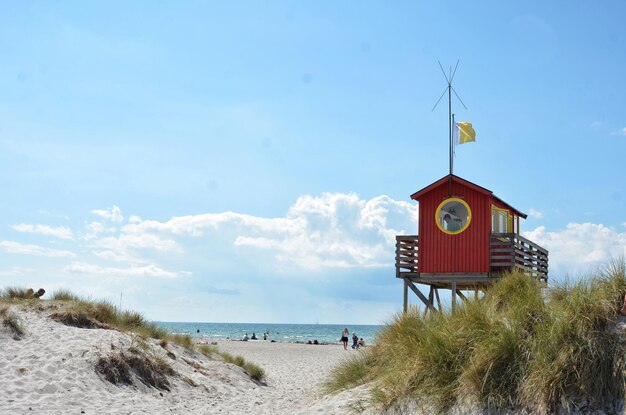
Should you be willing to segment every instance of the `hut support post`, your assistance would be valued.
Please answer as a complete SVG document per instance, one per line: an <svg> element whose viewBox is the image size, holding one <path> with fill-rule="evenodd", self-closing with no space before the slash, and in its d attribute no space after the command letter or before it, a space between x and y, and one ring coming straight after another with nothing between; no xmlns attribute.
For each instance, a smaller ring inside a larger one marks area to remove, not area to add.
<svg viewBox="0 0 626 415"><path fill-rule="evenodd" d="M452 300L452 310L454 311L456 307L456 300L457 302L456 296L457 294L456 281L454 280L451 281Z"/></svg>
<svg viewBox="0 0 626 415"><path fill-rule="evenodd" d="M431 310L432 309L434 308L434 289L432 285L430 285L428 299L428 306Z"/></svg>
<svg viewBox="0 0 626 415"><path fill-rule="evenodd" d="M408 310L408 281L405 277L404 280L403 301L403 310L404 314L406 314Z"/></svg>
<svg viewBox="0 0 626 415"><path fill-rule="evenodd" d="M432 306L428 298L425 297L413 283L413 282L408 279L405 278L405 283L407 287L411 289L416 295L424 304L426 306L426 310L430 309Z"/></svg>

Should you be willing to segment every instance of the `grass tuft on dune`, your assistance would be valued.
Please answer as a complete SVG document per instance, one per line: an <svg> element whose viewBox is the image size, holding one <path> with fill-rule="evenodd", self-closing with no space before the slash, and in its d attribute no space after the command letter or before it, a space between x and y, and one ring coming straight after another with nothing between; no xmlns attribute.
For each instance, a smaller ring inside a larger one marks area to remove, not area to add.
<svg viewBox="0 0 626 415"><path fill-rule="evenodd" d="M151 358L141 353L131 351L127 352L120 351L106 356L100 357L96 363L96 371L104 376L106 380L114 384L133 384L133 374L144 384L162 390L170 391L170 385L168 377L175 375L174 370L163 360L159 358Z"/></svg>
<svg viewBox="0 0 626 415"><path fill-rule="evenodd" d="M234 356L226 352L218 352L224 361L228 363L234 364L240 367L253 379L257 381L261 382L265 379L265 374L264 370L255 364L251 363L247 361L241 356Z"/></svg>
<svg viewBox="0 0 626 415"><path fill-rule="evenodd" d="M533 279L518 273L506 275L481 298L464 302L452 312L448 310L425 318L414 308L405 315L397 315L379 334L374 345L336 368L325 385L326 392L332 393L368 383L372 385L371 402L379 408L398 408L410 401L431 412L444 413L456 405L471 405L489 410L524 410L534 413L552 413L562 408L566 410L586 409L614 411L624 397L626 381L626 335L617 327L618 312L623 304L626 287L625 262L617 261L608 265L605 270L575 282L563 283L544 289Z"/></svg>
<svg viewBox="0 0 626 415"><path fill-rule="evenodd" d="M0 291L0 300L5 301L14 301L29 300L34 298L34 291L31 289L20 288L14 287L9 287Z"/></svg>
<svg viewBox="0 0 626 415"><path fill-rule="evenodd" d="M21 339L25 332L21 323L19 319L15 314L8 310L8 307L4 306L0 306L0 319L2 322L3 327L7 328L12 334L14 339L17 340Z"/></svg>

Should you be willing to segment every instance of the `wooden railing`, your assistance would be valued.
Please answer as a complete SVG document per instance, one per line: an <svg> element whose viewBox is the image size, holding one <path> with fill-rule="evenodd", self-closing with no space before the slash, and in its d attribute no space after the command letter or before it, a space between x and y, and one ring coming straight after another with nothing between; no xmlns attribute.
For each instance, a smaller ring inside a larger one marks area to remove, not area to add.
<svg viewBox="0 0 626 415"><path fill-rule="evenodd" d="M540 280L547 281L548 275L548 251L545 249L517 234L509 233L499 233L497 234L491 234L490 243L490 269L492 273L505 270L513 270L517 268Z"/></svg>
<svg viewBox="0 0 626 415"><path fill-rule="evenodd" d="M396 276L400 278L400 275L409 273L411 274L418 273L418 235L396 235Z"/></svg>

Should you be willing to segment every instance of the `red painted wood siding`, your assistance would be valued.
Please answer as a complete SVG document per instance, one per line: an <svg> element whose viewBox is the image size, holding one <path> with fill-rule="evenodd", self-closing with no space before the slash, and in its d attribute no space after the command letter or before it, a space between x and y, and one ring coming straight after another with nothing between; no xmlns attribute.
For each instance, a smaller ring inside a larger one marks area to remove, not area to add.
<svg viewBox="0 0 626 415"><path fill-rule="evenodd" d="M450 196L447 182L421 196L419 200L419 223L418 228L419 238L418 265L420 273L489 273L489 249L491 225L491 208L492 198L488 195L469 188L459 183L452 183L452 197L462 198L470 207L472 214L471 223L465 231L456 235L446 234L439 229L435 221L435 212L439 204Z"/></svg>

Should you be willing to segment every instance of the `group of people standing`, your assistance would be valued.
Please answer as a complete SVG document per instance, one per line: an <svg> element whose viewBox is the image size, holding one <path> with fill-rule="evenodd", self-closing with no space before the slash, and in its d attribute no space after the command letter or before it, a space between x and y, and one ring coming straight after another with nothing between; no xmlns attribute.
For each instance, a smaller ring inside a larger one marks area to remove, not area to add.
<svg viewBox="0 0 626 415"><path fill-rule="evenodd" d="M352 335L352 343L353 341L351 348L355 350L358 350L358 348L365 345L363 338L359 338L355 332L353 332ZM348 350L348 344L350 332L349 332L348 328L344 328L342 332L341 338L341 342L343 343L344 350Z"/></svg>

